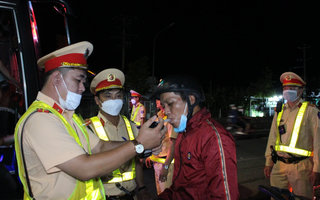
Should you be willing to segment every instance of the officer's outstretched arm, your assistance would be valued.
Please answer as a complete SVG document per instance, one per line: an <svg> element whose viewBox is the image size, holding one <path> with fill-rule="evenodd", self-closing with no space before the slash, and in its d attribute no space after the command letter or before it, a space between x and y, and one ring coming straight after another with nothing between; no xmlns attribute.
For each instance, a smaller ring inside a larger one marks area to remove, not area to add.
<svg viewBox="0 0 320 200"><path fill-rule="evenodd" d="M98 145L92 150L92 155L88 155L84 154L76 157L57 166L60 169L66 173L82 181L86 181L106 174L111 172L116 169L136 155L135 148L133 142L128 141L122 145L119 146L111 150L107 147L110 143L100 141ZM149 128L150 124L156 119L156 115L150 119L141 127L139 135L136 140L141 143L146 149L151 149L155 147L160 145L164 137L166 130L160 130L163 125L163 120L159 122L158 126L154 128Z"/></svg>

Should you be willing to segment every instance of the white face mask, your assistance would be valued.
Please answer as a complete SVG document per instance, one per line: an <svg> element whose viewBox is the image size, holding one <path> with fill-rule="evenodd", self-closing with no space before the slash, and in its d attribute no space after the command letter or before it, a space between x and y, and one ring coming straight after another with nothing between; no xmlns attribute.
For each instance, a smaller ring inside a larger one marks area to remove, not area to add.
<svg viewBox="0 0 320 200"><path fill-rule="evenodd" d="M101 109L105 112L112 116L117 116L120 112L122 108L123 104L123 101L120 99L115 99L113 100L108 100L103 102L102 105Z"/></svg>
<svg viewBox="0 0 320 200"><path fill-rule="evenodd" d="M134 106L136 104L136 100L135 99L131 99L131 102Z"/></svg>
<svg viewBox="0 0 320 200"><path fill-rule="evenodd" d="M58 90L56 86L55 87L56 90L59 96L59 102L61 106L65 109L70 110L74 110L79 106L81 101L82 95L77 94L69 91L61 74L61 77L66 88L67 92L66 100L62 99Z"/></svg>
<svg viewBox="0 0 320 200"><path fill-rule="evenodd" d="M292 102L296 101L299 97L297 95L297 91L295 90L285 90L284 92L283 90L283 95L284 99L285 99L290 102Z"/></svg>

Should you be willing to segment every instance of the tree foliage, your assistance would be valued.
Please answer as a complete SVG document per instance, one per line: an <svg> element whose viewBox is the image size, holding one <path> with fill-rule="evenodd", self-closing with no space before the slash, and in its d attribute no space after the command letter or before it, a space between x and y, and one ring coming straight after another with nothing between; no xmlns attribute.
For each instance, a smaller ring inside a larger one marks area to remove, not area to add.
<svg viewBox="0 0 320 200"><path fill-rule="evenodd" d="M251 96L258 97L262 98L269 97L275 94L274 83L275 81L272 80L272 70L267 67L261 71L261 76L254 82L250 83L249 89L248 89L250 97Z"/></svg>

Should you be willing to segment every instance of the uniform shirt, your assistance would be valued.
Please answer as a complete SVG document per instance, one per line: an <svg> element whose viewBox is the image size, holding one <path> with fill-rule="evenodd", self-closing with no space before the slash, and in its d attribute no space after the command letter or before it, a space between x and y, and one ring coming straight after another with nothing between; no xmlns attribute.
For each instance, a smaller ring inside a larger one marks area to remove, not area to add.
<svg viewBox="0 0 320 200"><path fill-rule="evenodd" d="M141 105L135 118L133 120L132 118L129 120L136 122L140 122L146 118L146 110L143 104L140 103L142 102L138 102L135 106L134 104L132 108L132 112L131 116L133 117L136 111L139 106L140 105Z"/></svg>
<svg viewBox="0 0 320 200"><path fill-rule="evenodd" d="M97 116L100 120L102 123L110 141L124 141L123 137L127 139L125 140L130 140L129 137L124 119L120 116L119 125L115 126L100 113L100 110ZM115 183L106 183L108 184L104 184L105 192L106 195L112 195L110 196L124 194L126 193L124 192L115 186ZM136 187L136 183L134 179L129 181L121 182L120 184L129 191L133 191ZM132 161L130 160L120 167L121 170L130 171L131 173L132 169ZM131 122L131 126L135 139L138 135L138 130L135 125ZM105 178L101 176L102 180Z"/></svg>
<svg viewBox="0 0 320 200"><path fill-rule="evenodd" d="M63 116L75 129L83 146L83 149L68 132L64 125L58 117L51 113L41 112L37 112L31 115L27 121L23 133L23 145L27 168L32 190L33 193L36 199L68 199L71 195L76 186L77 180L73 177L60 170L56 166L88 152L87 143L85 138L76 124L72 119L73 111L64 110L60 105L51 98L39 92L36 100L42 101L52 107L61 112ZM88 130L90 144L91 150L98 144L99 139L95 134ZM21 129L24 123L23 121L19 127L18 138L21 138Z"/></svg>
<svg viewBox="0 0 320 200"><path fill-rule="evenodd" d="M239 200L238 183L237 178L236 149L233 137L224 127L211 118L211 114L204 107L194 115L187 123L187 127L186 132L180 133L178 136L175 147L175 152L174 173L171 187L166 189L158 197L164 200L169 200L214 199L219 199L224 200L228 199L235 200Z"/></svg>
<svg viewBox="0 0 320 200"><path fill-rule="evenodd" d="M312 151L313 149L314 153L313 159L314 163L313 172L320 172L319 160L320 142L320 135L319 110L313 105L309 105L305 111L305 115L301 124L299 135L296 147L299 148ZM281 135L281 141L284 145L288 146L290 144L290 140L297 113L298 113L299 109L299 104L300 106L303 102L302 98L293 108L289 108L288 104L283 105L282 118L280 122L280 126L284 124L285 133ZM266 149L265 155L266 159L265 166L272 166L272 160L270 147L271 145L275 146L278 129L277 124L277 113L275 113L269 135L268 143ZM291 157L287 153L278 151L278 155L284 157Z"/></svg>
<svg viewBox="0 0 320 200"><path fill-rule="evenodd" d="M157 157L166 157L169 149L170 142L170 138L176 139L178 135L173 129L172 125L168 122L165 122L164 125L167 129L168 130L165 135L165 137L162 142L162 150ZM164 112L161 109L157 114L158 118L164 118L165 116Z"/></svg>

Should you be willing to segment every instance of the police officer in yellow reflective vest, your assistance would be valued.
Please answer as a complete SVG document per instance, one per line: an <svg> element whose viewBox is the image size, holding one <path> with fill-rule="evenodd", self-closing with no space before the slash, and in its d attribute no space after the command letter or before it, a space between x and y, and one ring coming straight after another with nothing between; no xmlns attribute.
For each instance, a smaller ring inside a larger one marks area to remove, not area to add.
<svg viewBox="0 0 320 200"><path fill-rule="evenodd" d="M162 193L165 189L170 187L172 184L172 180L174 168L174 151L176 140L178 136L178 132L177 134L173 129L172 126L168 121L163 124L167 127L168 131L165 138L162 143L162 150L158 156L153 155L149 157L145 160L145 163L148 168L151 168L153 162L153 166L155 173L155 181L158 195ZM167 118L166 114L165 116L165 111L161 104L160 100L156 99L156 107L160 110L157 114L158 118L168 119Z"/></svg>
<svg viewBox="0 0 320 200"><path fill-rule="evenodd" d="M163 120L153 129L148 128L157 117L154 117L147 121L140 131L139 135L135 140L118 142L100 140L95 134L86 127L84 121L73 111L79 106L87 77L86 73L87 65L87 58L93 50L93 45L88 42L79 42L50 53L38 60L38 66L45 69L44 86L38 94L36 99L17 123L15 131L15 146L20 177L24 190L24 199L50 199L95 200L106 199L102 183L99 177L109 173L129 161L144 149L159 147L166 130L160 131L163 125Z"/></svg>
<svg viewBox="0 0 320 200"><path fill-rule="evenodd" d="M123 86L125 82L125 77L122 71L114 68L111 68L104 70L95 76L91 83L90 88L91 92L95 95L94 100L99 107L99 111L98 115L86 120L86 124L102 139L106 141L116 141L133 140L138 134L138 130L132 121L131 123L124 115L120 115L120 112L123 106ZM143 170L139 160L135 157L111 173L101 177L103 182L107 199L138 199L135 195L135 189L138 184L138 190L142 198L146 198L150 199L151 197L148 193L143 178Z"/></svg>
<svg viewBox="0 0 320 200"><path fill-rule="evenodd" d="M281 75L280 80L283 86L283 98L288 102L283 105L281 111L275 112L270 132L265 154L266 160L264 171L265 177L270 179L271 186L277 187L281 189L288 189L291 187L294 194L308 198L313 200L313 185L320 185L320 176L319 155L320 145L319 110L313 105L308 102L302 100L301 96L303 92L303 88L306 83L296 74L292 72L286 72Z"/></svg>
<svg viewBox="0 0 320 200"><path fill-rule="evenodd" d="M146 110L144 106L140 101L141 94L133 90L130 90L131 96L132 109L130 119L133 123L134 122L137 128L140 129L140 128L143 124L145 119L146 119Z"/></svg>

